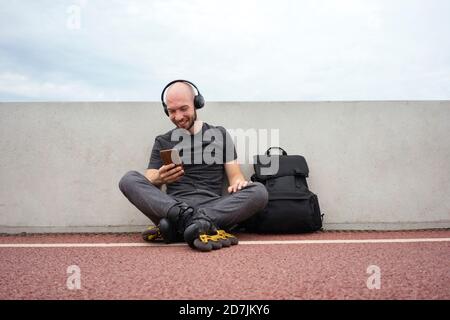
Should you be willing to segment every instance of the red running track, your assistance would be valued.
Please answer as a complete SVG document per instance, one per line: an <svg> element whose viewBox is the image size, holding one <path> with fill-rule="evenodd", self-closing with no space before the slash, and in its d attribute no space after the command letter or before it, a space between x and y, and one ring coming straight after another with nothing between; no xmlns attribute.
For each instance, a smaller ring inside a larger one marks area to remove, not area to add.
<svg viewBox="0 0 450 320"><path fill-rule="evenodd" d="M139 234L71 234L0 236L0 299L229 299L233 300L280 299L450 299L450 230L431 230L427 231L385 232L322 232L306 235L265 235L239 234L240 245L207 253L194 251L184 244L151 246L144 244ZM71 265L79 266L80 273L80 289L68 289L67 280L74 275L66 270ZM388 242L370 242L371 239L394 239ZM13 247L20 244L35 244L37 247ZM44 247L46 244L61 244L67 247ZM356 244L352 240L366 240ZM106 242L110 247L98 246ZM395 239L403 239L407 242L399 242Z"/></svg>

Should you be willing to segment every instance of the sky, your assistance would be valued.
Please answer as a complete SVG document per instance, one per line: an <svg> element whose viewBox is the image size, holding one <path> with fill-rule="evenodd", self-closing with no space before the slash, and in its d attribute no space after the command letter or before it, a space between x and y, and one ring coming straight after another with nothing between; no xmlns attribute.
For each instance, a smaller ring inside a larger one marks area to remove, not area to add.
<svg viewBox="0 0 450 320"><path fill-rule="evenodd" d="M450 100L450 1L446 0L257 0L145 0L0 0L0 101L159 101L162 88L173 79L186 79L195 83L207 101L326 101L371 100Z"/></svg>

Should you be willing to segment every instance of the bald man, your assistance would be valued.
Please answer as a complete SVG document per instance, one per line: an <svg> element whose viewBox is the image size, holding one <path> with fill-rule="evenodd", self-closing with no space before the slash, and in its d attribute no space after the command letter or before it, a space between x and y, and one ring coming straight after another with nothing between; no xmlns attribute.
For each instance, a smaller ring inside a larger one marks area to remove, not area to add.
<svg viewBox="0 0 450 320"><path fill-rule="evenodd" d="M227 232L233 227L246 220L266 206L268 199L266 188L262 184L246 180L236 160L237 156L233 141L225 128L208 124L198 119L196 109L204 106L195 99L203 98L193 84L185 80L176 80L169 84L162 93L163 106L165 111L175 128L156 137L145 176L135 171L127 172L119 182L119 188L128 199L133 204L155 224L142 233L145 241L157 241L162 239L167 243L185 241L193 248L203 251L209 251L239 243L237 238ZM178 149L183 162L183 166L163 165L159 152L166 149ZM227 194L221 194L226 177L228 182ZM166 185L166 193L161 190L162 185Z"/></svg>

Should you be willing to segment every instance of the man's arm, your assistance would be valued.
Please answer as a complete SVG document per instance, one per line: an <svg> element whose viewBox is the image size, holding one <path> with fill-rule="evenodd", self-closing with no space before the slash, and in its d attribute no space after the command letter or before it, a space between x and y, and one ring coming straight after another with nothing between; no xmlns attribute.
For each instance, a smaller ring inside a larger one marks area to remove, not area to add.
<svg viewBox="0 0 450 320"><path fill-rule="evenodd" d="M225 170L229 183L228 192L231 193L235 192L244 188L251 182L247 181L241 171L240 166L237 162L237 160L234 160L224 164Z"/></svg>

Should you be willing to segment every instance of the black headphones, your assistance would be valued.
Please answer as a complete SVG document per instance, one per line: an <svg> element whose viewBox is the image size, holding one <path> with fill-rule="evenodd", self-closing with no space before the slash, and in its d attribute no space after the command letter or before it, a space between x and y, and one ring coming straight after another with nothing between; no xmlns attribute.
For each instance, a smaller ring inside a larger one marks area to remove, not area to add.
<svg viewBox="0 0 450 320"><path fill-rule="evenodd" d="M161 101L165 112L168 117L169 115L166 103L164 101L164 94L167 88L173 84L179 82L187 83L189 84L196 89L197 93L194 98L194 105L195 109L199 109L203 107L205 103L204 97L201 94L196 85L189 81L179 79L181 80L176 80L172 81L165 86L161 94Z"/></svg>

